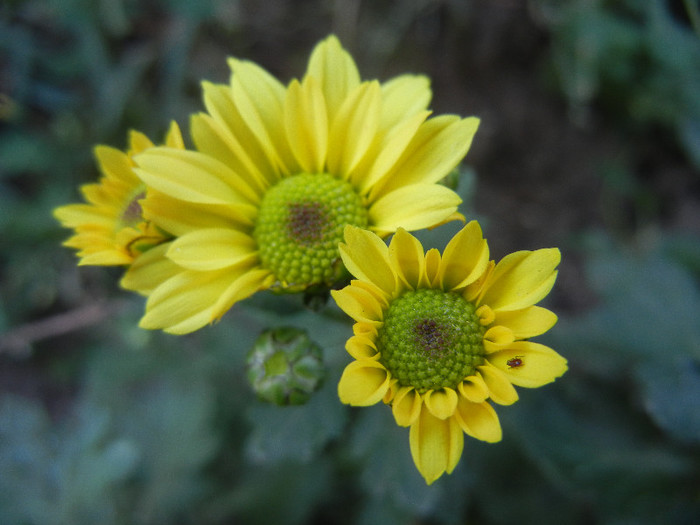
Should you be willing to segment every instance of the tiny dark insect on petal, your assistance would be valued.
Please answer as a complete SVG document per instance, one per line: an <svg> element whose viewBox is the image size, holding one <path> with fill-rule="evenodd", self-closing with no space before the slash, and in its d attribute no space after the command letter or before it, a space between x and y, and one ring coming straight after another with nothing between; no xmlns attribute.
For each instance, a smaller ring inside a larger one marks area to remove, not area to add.
<svg viewBox="0 0 700 525"><path fill-rule="evenodd" d="M507 364L509 368L518 368L524 365L522 357L524 356L514 356L514 357L508 360L506 364Z"/></svg>

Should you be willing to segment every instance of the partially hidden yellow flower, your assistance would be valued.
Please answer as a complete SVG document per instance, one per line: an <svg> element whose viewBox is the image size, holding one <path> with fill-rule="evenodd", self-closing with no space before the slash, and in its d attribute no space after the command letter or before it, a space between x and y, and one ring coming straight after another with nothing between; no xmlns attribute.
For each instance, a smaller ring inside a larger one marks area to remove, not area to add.
<svg viewBox="0 0 700 525"><path fill-rule="evenodd" d="M144 216L169 231L181 230L182 221L200 226L176 237L165 256L181 269L172 278L154 287L134 268L126 278L135 288L155 288L149 296L140 326L180 334L193 331L217 320L237 302L262 289L296 292L313 287L329 287L345 273L337 249L346 224L368 229L383 237L401 227L410 230L432 227L463 216L456 212L461 200L455 192L437 183L455 168L468 151L479 119L446 115L429 118L431 93L427 77L406 74L382 84L377 81L362 81L353 59L332 35L314 47L305 76L285 86L255 63L230 58L231 84L202 83L207 112L192 117L191 130L196 152L164 147L150 149L135 157L138 177L160 193L143 201ZM193 217L180 207L165 206L162 196L208 207L206 216Z"/></svg>
<svg viewBox="0 0 700 525"><path fill-rule="evenodd" d="M514 252L496 264L489 260L489 249L477 222L472 221L451 239L442 255L435 248L425 252L416 238L402 229L397 230L388 247L376 234L351 226L345 228L345 243L339 246L346 267L357 279L341 290L330 292L338 305L356 321L346 349L354 359L344 371L337 387L341 402L356 406L368 406L382 401L390 405L397 425L410 427L409 440L413 461L429 485L445 472L451 473L459 461L463 447L463 433L487 442L500 441L502 433L498 417L489 401L503 405L513 404L519 397L513 385L533 388L551 382L567 370L567 361L549 347L527 340L548 331L558 319L554 313L535 304L547 295L555 282L560 255L558 248Z"/></svg>
<svg viewBox="0 0 700 525"><path fill-rule="evenodd" d="M131 131L129 139L129 149L125 152L108 146L100 145L95 148L95 154L102 176L99 182L83 185L80 189L86 202L61 206L54 210L54 215L64 227L73 229L76 233L63 244L78 250L79 265L97 265L112 266L129 265L144 252L168 240L168 235L142 216L141 200L146 197L147 187L133 172L134 165L133 156L155 146L150 139L138 131ZM183 139L177 124L173 123L167 134L165 143L171 148L184 149Z"/></svg>

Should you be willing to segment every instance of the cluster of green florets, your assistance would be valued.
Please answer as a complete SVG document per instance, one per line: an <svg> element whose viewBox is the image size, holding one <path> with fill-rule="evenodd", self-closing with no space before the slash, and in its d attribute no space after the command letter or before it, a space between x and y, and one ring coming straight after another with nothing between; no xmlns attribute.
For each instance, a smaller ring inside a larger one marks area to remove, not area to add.
<svg viewBox="0 0 700 525"><path fill-rule="evenodd" d="M265 193L253 235L258 245L263 266L271 270L284 287L305 287L317 284L332 284L342 272L343 267L339 260L337 244L342 241L345 224L350 224L365 228L368 223L368 213L362 199L354 190L351 184L327 174L300 174L284 179Z"/></svg>
<svg viewBox="0 0 700 525"><path fill-rule="evenodd" d="M485 330L479 322L474 305L458 294L435 289L421 289L414 291L408 291L393 301L385 314L384 323L378 332L377 347L381 355L380 361L403 386L414 386L419 392L446 387L455 388L459 382L475 372L476 368L484 362L483 334Z"/></svg>

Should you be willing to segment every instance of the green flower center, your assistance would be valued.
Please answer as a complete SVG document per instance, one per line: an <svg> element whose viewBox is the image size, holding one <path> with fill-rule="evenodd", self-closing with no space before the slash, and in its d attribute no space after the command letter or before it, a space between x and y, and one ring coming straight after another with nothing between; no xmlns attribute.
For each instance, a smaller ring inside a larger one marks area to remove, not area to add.
<svg viewBox="0 0 700 525"><path fill-rule="evenodd" d="M413 386L420 393L445 387L456 388L460 381L476 372L476 367L484 363L483 335L486 329L479 323L479 318L475 313L475 306L458 294L437 289L421 289L407 292L392 301L385 315L383 326L379 329L376 344L381 355L380 361L398 381L401 386Z"/></svg>
<svg viewBox="0 0 700 525"><path fill-rule="evenodd" d="M266 192L261 203L257 222L253 234L258 246L263 266L271 270L284 288L301 289L317 284L330 285L342 275L343 267L339 257L338 243L342 241L344 228L348 223L362 228L368 225L368 213L362 199L354 190L351 184L327 174L309 174L305 173L286 178Z"/></svg>

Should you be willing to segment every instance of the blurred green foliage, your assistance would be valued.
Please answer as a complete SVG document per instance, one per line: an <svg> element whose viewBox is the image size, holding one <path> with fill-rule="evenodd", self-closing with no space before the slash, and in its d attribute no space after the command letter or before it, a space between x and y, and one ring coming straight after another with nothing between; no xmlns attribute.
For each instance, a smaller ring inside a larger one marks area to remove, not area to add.
<svg viewBox="0 0 700 525"><path fill-rule="evenodd" d="M374 46L357 45L365 61L384 65L412 30L422 38L444 29L453 44L471 21L487 14L496 20L504 13L477 1L407 1L403 10L388 2L249 2L230 0L137 1L133 0L12 0L0 6L0 468L0 523L38 525L205 523L300 523L693 524L700 522L700 242L695 233L666 230L660 218L657 193L629 167L660 128L668 135L661 145L699 165L699 39L692 26L693 2L574 1L535 0L529 5L543 17L549 42L545 58L560 74L560 90L575 111L585 107L629 139L622 163L601 159L604 215L615 216L628 198L645 220L620 243L615 232L578 231L561 240L565 261L581 261L582 273L573 265L561 270L566 293L593 297L582 304L554 294L552 306L562 318L545 340L570 360L570 371L552 386L522 393L517 405L497 409L504 427L504 441L491 446L468 438L457 470L427 488L410 459L407 430L396 426L387 407L351 409L339 403L334 387L348 359L342 350L351 323L332 304L315 311L304 308L300 297L263 294L235 308L219 325L183 338L138 330L142 300L116 293L117 269L76 268L74 255L59 245L66 236L49 214L54 206L77 200L77 185L96 178L91 149L97 142L123 147L129 127L139 128L156 140L172 118L186 126L189 112L200 110L198 81L226 79L224 56L233 48L260 52L269 40L285 37L304 45L265 67L277 72L298 71L311 45L331 31L370 21L367 38ZM327 381L305 406L279 407L258 401L245 378L245 355L264 328L302 326L323 350ZM98 324L49 333L42 321L100 301L107 305ZM497 175L480 166L463 170L458 189L470 218L479 193L478 178ZM419 234L426 245L442 248L457 225ZM483 216L484 228L508 223L509 217ZM22 345L7 334L30 334ZM384 15L401 12L394 23ZM588 305L567 310L558 305Z"/></svg>

